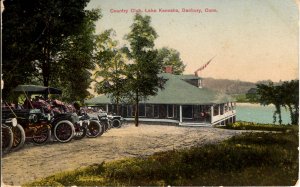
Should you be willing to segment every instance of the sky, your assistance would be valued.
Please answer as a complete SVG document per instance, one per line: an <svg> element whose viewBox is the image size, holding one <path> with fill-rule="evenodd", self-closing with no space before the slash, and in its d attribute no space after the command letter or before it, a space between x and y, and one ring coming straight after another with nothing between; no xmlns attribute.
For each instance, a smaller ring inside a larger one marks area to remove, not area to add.
<svg viewBox="0 0 300 187"><path fill-rule="evenodd" d="M181 58L186 65L185 74L191 74L213 57L216 56L209 65L198 74L203 77L208 77L238 80L254 82L261 80L270 80L274 81L285 80L298 79L299 75L299 9L295 0L184 0L91 0L86 9L101 8L103 16L96 24L96 33L98 34L107 29L113 28L117 34L117 38L121 44L127 43L123 40L125 34L130 33L130 26L133 22L133 17L138 9L142 10L142 15L151 15L151 26L155 29L159 36L155 42L155 48L168 47L173 48L180 52ZM196 12L182 12L182 8L189 9L201 9L202 13ZM159 9L178 9L180 12L160 12ZM149 9L156 10L156 12L146 12L145 9ZM127 13L121 12L115 12L118 10L127 10ZM205 9L214 10L206 13Z"/></svg>

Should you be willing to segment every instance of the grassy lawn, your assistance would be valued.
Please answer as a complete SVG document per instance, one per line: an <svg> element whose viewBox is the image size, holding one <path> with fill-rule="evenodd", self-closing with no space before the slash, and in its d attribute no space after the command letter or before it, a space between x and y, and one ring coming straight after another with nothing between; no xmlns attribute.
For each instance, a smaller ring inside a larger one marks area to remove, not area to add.
<svg viewBox="0 0 300 187"><path fill-rule="evenodd" d="M70 186L74 185L81 186L113 186L128 185L132 186L141 185L153 185L157 186L174 185L231 185L252 185L259 186L263 185L282 186L291 186L295 185L298 178L298 126L286 126L279 130L275 126L267 128L278 132L247 132L218 144L208 145L200 147L195 147L190 149L176 150L158 153L148 157L140 158L131 158L105 163L101 163L78 170L60 173L26 185L27 186ZM255 130L264 130L264 128L260 129Z"/></svg>

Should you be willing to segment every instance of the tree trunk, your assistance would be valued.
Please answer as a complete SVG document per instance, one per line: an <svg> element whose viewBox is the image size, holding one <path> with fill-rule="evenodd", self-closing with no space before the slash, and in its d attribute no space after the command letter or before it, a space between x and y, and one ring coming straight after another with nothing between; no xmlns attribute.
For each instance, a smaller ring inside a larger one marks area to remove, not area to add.
<svg viewBox="0 0 300 187"><path fill-rule="evenodd" d="M295 120L295 118L293 110L291 105L288 105L289 111L290 112L291 124L294 124Z"/></svg>
<svg viewBox="0 0 300 187"><path fill-rule="evenodd" d="M298 123L299 114L298 107L296 106L294 107L295 109L293 112L293 107L291 105L288 105L288 107L290 112L291 120L291 124L297 125Z"/></svg>
<svg viewBox="0 0 300 187"><path fill-rule="evenodd" d="M48 66L49 62L48 53L48 49L49 48L45 47L44 48L43 54L44 56L43 60L44 59L42 63L42 68L43 82L43 86L44 86L48 87L49 85L49 70Z"/></svg>
<svg viewBox="0 0 300 187"><path fill-rule="evenodd" d="M139 99L138 90L136 93L135 106L135 110L136 108L135 113L135 126L138 127L139 123L139 106L138 108L139 103Z"/></svg>
<svg viewBox="0 0 300 187"><path fill-rule="evenodd" d="M276 111L278 115L279 119L279 123L281 126L282 122L281 111L280 105L275 105L276 107Z"/></svg>

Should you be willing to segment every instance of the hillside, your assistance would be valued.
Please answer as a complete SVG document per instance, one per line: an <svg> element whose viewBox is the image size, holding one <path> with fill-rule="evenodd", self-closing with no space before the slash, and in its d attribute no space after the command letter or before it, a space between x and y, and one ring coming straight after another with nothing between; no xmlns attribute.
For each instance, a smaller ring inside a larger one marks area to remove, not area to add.
<svg viewBox="0 0 300 187"><path fill-rule="evenodd" d="M256 87L256 83L251 82L247 82L238 80L218 79L210 78L203 78L203 87L204 87L217 91L224 93L231 94L246 94L249 89L254 88Z"/></svg>

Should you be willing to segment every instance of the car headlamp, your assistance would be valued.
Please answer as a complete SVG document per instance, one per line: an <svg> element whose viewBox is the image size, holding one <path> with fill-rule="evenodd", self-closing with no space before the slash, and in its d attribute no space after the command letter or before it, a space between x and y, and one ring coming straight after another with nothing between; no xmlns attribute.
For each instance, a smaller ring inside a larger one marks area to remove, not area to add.
<svg viewBox="0 0 300 187"><path fill-rule="evenodd" d="M16 118L12 118L11 121L13 127L16 127L18 123Z"/></svg>

